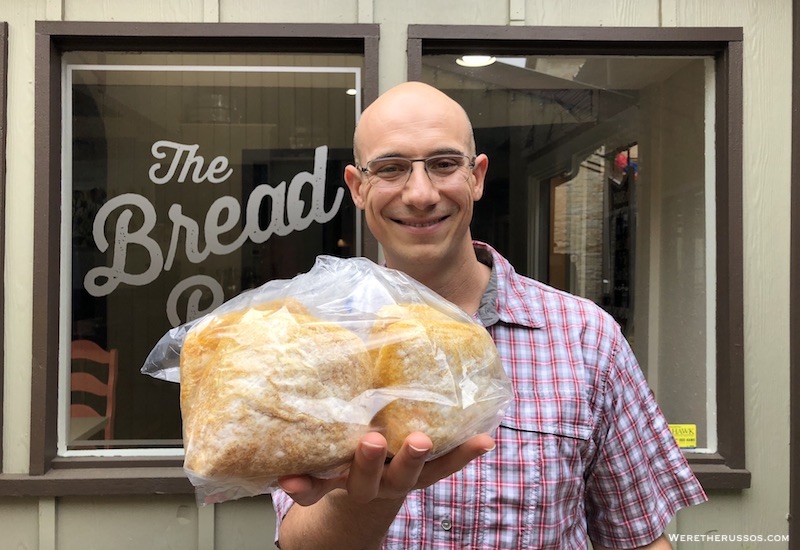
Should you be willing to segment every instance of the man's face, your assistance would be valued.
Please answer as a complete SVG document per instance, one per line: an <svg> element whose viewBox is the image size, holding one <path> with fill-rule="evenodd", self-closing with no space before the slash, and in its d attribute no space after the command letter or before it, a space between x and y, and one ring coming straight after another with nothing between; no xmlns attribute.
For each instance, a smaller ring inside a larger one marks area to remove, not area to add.
<svg viewBox="0 0 800 550"><path fill-rule="evenodd" d="M398 269L416 271L420 265L435 268L463 260L460 256L472 251L470 228L474 202L482 196L484 178L488 161L485 155L478 155L473 169L469 170L466 178L457 177L438 184L431 183L422 162L413 162L413 169L407 182L389 187L369 184L369 177L352 165L347 168L345 177L356 205L364 210L369 229L383 246L388 266ZM462 110L448 98L437 92L423 88L415 93L388 94L377 101L362 116L357 138L359 163L363 167L371 160L389 156L416 159L444 153L462 153L471 158L474 154L469 124Z"/></svg>

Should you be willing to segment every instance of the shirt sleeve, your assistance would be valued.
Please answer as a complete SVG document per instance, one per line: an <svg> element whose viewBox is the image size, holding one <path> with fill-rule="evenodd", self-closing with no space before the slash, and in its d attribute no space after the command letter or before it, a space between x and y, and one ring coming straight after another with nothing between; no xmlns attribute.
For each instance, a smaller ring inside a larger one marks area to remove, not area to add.
<svg viewBox="0 0 800 550"><path fill-rule="evenodd" d="M668 523L679 509L706 501L706 496L677 444L661 411L627 342L617 328L615 349L605 382L602 408L596 433L598 447L595 460L587 475L586 512L589 536L594 543L613 548L633 548L651 543L662 534Z"/></svg>
<svg viewBox="0 0 800 550"><path fill-rule="evenodd" d="M278 488L272 491L271 498L276 517L276 526L274 542L277 547L280 548L279 541L280 528L283 520L293 503L295 502L282 490Z"/></svg>

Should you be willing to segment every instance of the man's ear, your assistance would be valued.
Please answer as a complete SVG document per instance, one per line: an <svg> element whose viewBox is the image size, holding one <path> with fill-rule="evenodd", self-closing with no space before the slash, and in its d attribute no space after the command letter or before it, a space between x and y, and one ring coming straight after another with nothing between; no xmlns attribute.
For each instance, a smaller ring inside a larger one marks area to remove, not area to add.
<svg viewBox="0 0 800 550"><path fill-rule="evenodd" d="M355 166L351 164L346 166L344 172L344 179L350 191L353 201L357 208L363 210L365 202L363 193L364 189L364 183L361 171Z"/></svg>
<svg viewBox="0 0 800 550"><path fill-rule="evenodd" d="M473 190L473 200L476 201L480 199L483 195L484 191L485 178L488 170L488 157L484 154L480 154L476 156L475 162L475 166L472 171L474 179Z"/></svg>

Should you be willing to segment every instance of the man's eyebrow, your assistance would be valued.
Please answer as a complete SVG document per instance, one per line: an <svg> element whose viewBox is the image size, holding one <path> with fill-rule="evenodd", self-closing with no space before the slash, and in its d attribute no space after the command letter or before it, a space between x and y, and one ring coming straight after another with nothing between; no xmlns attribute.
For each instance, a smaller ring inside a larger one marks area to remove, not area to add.
<svg viewBox="0 0 800 550"><path fill-rule="evenodd" d="M470 156L458 149L448 147L434 150L429 152L425 157L426 158L431 156L444 155L463 155ZM411 158L398 151L391 151L377 156L373 160L387 158Z"/></svg>
<svg viewBox="0 0 800 550"><path fill-rule="evenodd" d="M429 156L438 155L467 155L462 150L451 148L443 148L445 149L440 149L432 152Z"/></svg>
<svg viewBox="0 0 800 550"><path fill-rule="evenodd" d="M398 152L386 152L388 153L381 154L373 158L372 160L379 159L396 157L405 158L405 157L402 153Z"/></svg>

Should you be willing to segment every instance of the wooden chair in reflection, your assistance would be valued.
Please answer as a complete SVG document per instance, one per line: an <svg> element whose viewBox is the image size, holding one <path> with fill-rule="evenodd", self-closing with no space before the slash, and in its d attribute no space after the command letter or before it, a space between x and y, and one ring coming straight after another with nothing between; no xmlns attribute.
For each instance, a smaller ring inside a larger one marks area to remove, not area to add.
<svg viewBox="0 0 800 550"><path fill-rule="evenodd" d="M105 382L100 378L89 372L71 372L71 392L86 392L104 398L105 402L105 410L98 410L86 404L71 402L70 411L70 441L88 439L100 431L104 429L104 439L108 441L113 439L115 405L115 389L118 365L117 349L105 350L95 343L89 340L74 340L71 346L71 360L84 360L101 365L107 365L107 374Z"/></svg>

